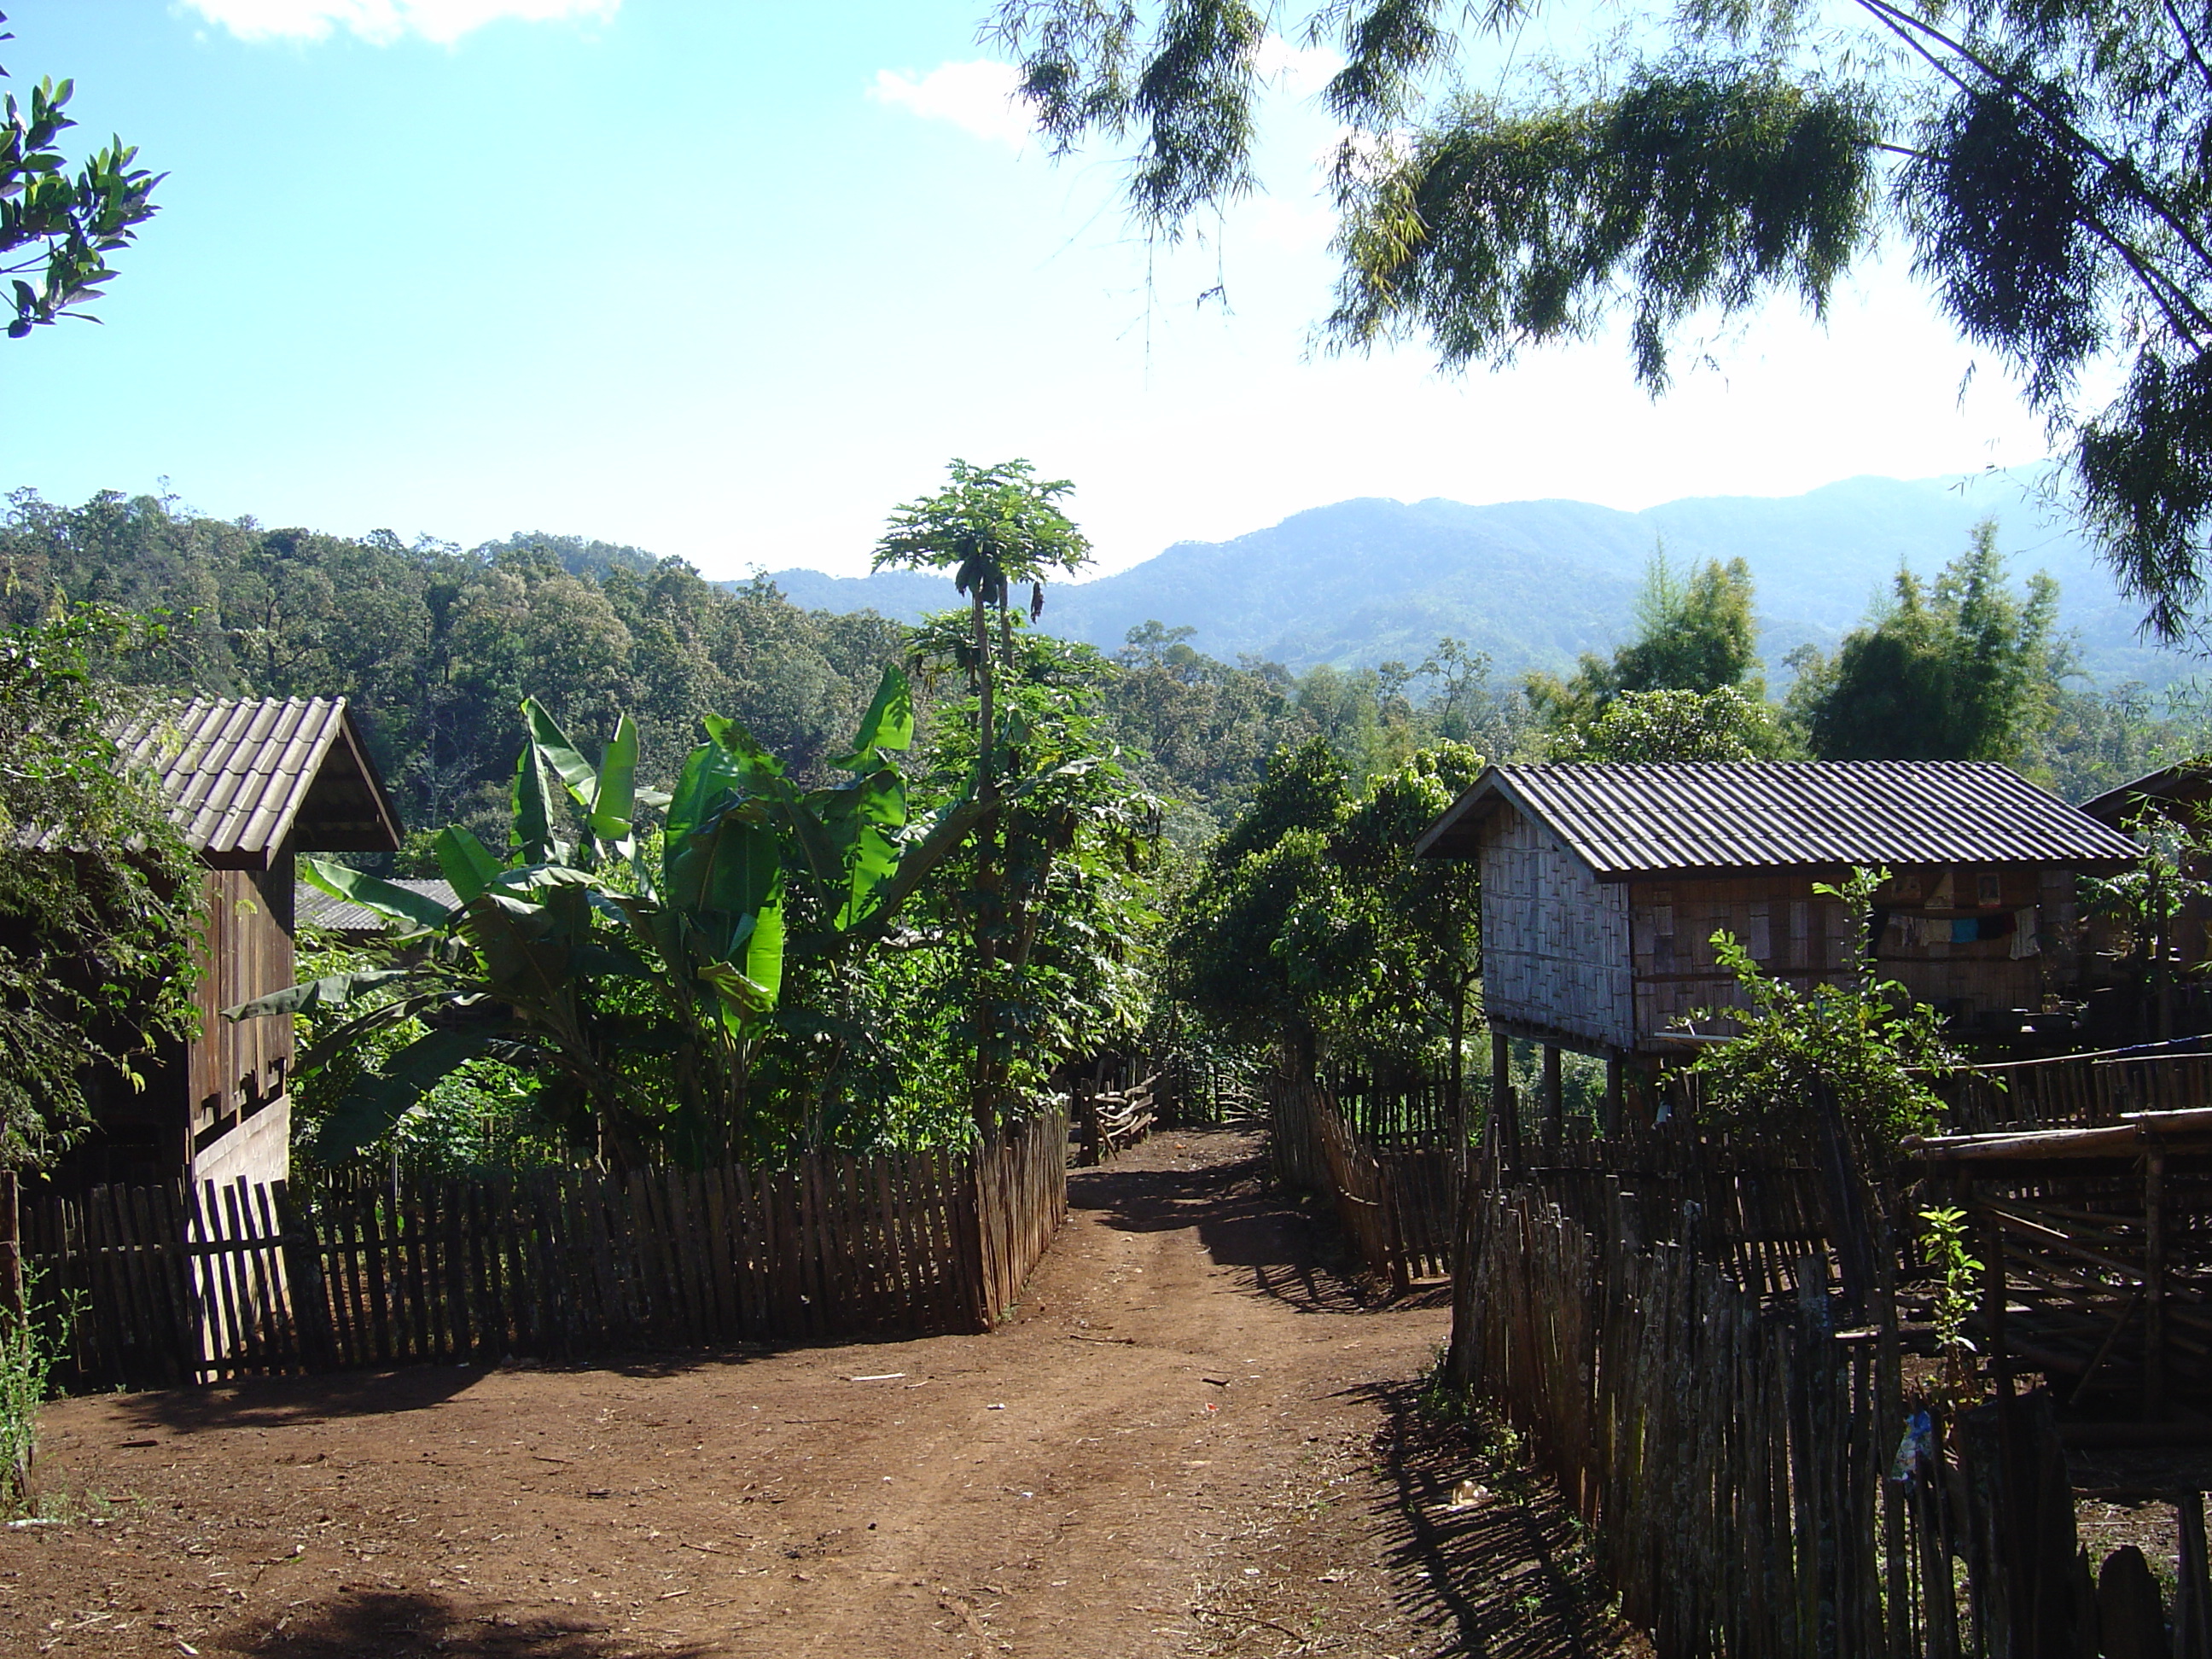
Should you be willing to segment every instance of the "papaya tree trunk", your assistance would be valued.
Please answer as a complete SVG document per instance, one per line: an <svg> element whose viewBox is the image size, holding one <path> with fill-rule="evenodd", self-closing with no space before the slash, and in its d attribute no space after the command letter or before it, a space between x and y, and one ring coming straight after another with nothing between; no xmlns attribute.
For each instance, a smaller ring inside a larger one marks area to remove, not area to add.
<svg viewBox="0 0 2212 1659"><path fill-rule="evenodd" d="M981 1141L988 1142L996 1124L999 1040L994 964L995 931L1000 925L1002 878L997 845L1001 829L994 811L978 827L974 921L976 969L972 1014L975 1046L971 1108ZM978 692L978 800L993 806L998 799L995 747L994 668L988 631L986 585L979 582L972 592L972 617Z"/></svg>

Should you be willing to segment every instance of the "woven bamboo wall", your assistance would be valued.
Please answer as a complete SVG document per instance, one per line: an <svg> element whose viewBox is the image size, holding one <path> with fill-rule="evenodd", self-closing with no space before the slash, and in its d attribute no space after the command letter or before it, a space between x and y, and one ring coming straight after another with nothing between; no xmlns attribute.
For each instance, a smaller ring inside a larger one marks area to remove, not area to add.
<svg viewBox="0 0 2212 1659"><path fill-rule="evenodd" d="M1550 833L1524 816L1504 812L1482 848L1482 914L1485 1007L1493 1019L1540 1028L1625 1049L1636 1039L1630 970L1629 894L1626 885L1601 884Z"/></svg>

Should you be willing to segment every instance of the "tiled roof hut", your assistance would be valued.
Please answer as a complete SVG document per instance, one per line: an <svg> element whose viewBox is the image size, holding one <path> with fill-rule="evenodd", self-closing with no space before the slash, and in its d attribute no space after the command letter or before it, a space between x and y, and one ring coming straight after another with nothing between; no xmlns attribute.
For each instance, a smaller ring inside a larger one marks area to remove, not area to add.
<svg viewBox="0 0 2212 1659"><path fill-rule="evenodd" d="M2122 869L2137 855L2134 842L1996 763L1927 761L1766 763L1506 765L1491 767L1416 844L1419 857L1480 859L1485 1005L1494 1031L1615 1059L1685 1052L1662 1036L1692 1010L1737 1000L1709 941L1717 929L1732 933L1770 972L1800 985L1850 971L1844 906L1814 891L1815 883L1839 884L1855 866L1889 869L1893 878L1877 896L1882 969L1969 1028L2036 1007L2067 974L2076 875Z"/></svg>
<svg viewBox="0 0 2212 1659"><path fill-rule="evenodd" d="M289 1017L228 1022L219 1011L295 983L294 867L297 852L390 852L401 838L394 811L343 700L194 700L152 705L114 734L128 761L157 781L175 824L204 866L204 976L196 993L202 1032L165 1064L144 1095L105 1089L98 1107L99 1129L64 1166L82 1181L277 1179L288 1171L292 1022Z"/></svg>

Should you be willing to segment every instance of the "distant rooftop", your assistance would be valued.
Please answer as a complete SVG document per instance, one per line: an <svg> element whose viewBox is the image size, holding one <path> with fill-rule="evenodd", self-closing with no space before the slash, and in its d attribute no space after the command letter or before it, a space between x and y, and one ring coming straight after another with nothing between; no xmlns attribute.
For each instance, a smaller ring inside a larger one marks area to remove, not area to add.
<svg viewBox="0 0 2212 1659"><path fill-rule="evenodd" d="M295 888L295 926L301 930L313 928L331 933L367 937L382 933L394 926L390 918L362 904L339 898L307 882L298 882ZM454 888L443 879L398 878L392 884L426 896L450 908L459 902Z"/></svg>
<svg viewBox="0 0 2212 1659"><path fill-rule="evenodd" d="M1492 766L1416 844L1418 857L1465 857L1476 853L1478 827L1492 811L1512 806L1547 826L1601 879L1784 868L2055 862L2086 868L2121 866L2140 856L2136 842L1997 763L1940 761L1808 763L1509 765Z"/></svg>

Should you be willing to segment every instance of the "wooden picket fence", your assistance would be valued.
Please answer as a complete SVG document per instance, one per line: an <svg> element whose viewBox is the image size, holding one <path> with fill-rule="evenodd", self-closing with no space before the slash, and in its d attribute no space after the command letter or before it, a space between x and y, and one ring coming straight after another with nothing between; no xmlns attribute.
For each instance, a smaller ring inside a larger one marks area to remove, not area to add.
<svg viewBox="0 0 2212 1659"><path fill-rule="evenodd" d="M460 1180L380 1178L368 1173L307 1184L172 1189L109 1188L24 1206L24 1250L50 1307L68 1310L71 1381L81 1386L152 1386L260 1373L670 1349L860 1335L988 1330L1012 1304L1065 1216L1067 1122L1064 1111L1030 1120L974 1155L812 1156L784 1170L543 1171Z"/></svg>
<svg viewBox="0 0 2212 1659"><path fill-rule="evenodd" d="M1916 1599L1895 1601L1897 1647L1885 1599L1910 1588L1915 1557L1900 1527L1886 1551L1876 1541L1887 1458L1898 1443L1896 1403L1880 1397L1873 1346L1838 1338L1815 1273L1806 1273L1796 1306L1780 1317L1692 1250L1667 1240L1639 1249L1643 1220L1635 1195L1613 1187L1601 1225L1589 1229L1532 1188L1491 1191L1481 1202L1479 1255L1468 1269L1471 1382L1497 1403L1587 1522L1601 1576L1662 1656L1728 1655L1741 1659L1926 1651L1905 1637Z"/></svg>

